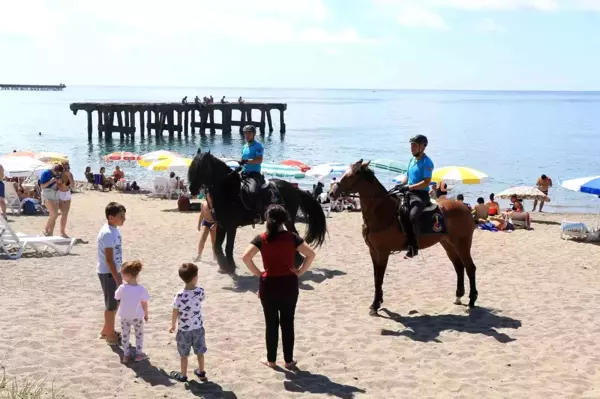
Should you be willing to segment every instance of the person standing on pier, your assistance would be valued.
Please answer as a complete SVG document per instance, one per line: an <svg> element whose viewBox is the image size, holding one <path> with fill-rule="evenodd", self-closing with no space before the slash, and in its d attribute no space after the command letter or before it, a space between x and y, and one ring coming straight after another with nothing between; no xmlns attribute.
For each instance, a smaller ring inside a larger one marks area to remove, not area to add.
<svg viewBox="0 0 600 399"><path fill-rule="evenodd" d="M242 157L239 164L243 166L242 174L244 179L248 182L248 190L254 202L256 211L261 222L262 220L262 201L258 194L259 190L263 182L263 178L261 172L261 165L263 161L264 152L264 148L262 144L255 140L256 130L254 126L250 125L246 125L243 129L244 135L246 142L242 150Z"/></svg>

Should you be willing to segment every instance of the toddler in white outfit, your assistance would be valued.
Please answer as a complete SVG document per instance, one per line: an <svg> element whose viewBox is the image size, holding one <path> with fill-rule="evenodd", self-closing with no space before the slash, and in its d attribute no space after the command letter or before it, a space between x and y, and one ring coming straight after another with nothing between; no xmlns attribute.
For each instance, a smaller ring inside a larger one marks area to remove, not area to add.
<svg viewBox="0 0 600 399"><path fill-rule="evenodd" d="M131 362L132 357L136 362L149 358L143 351L144 325L144 321L148 321L148 307L149 293L145 288L137 283L137 277L142 269L142 264L138 261L129 261L122 264L121 271L123 284L118 287L115 293L115 298L121 302L117 313L121 320L122 336L122 342L124 354L123 363ZM136 345L134 348L130 343L130 334L132 325L134 329L136 338Z"/></svg>

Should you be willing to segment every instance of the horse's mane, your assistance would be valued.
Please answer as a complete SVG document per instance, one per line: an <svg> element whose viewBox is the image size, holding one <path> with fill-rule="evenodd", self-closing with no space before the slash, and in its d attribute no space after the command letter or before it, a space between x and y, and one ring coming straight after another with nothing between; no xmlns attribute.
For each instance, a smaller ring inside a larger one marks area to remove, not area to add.
<svg viewBox="0 0 600 399"><path fill-rule="evenodd" d="M208 188L213 185L219 180L226 178L231 172L230 167L223 161L213 155L209 152L198 153L194 158L188 170L188 180L190 183L190 188L197 192L203 186Z"/></svg>
<svg viewBox="0 0 600 399"><path fill-rule="evenodd" d="M378 187L378 191L380 191L384 194L387 195L388 190L383 185L376 177L374 172L371 168L367 167L368 168L359 168L356 172L361 178L369 183L375 183Z"/></svg>

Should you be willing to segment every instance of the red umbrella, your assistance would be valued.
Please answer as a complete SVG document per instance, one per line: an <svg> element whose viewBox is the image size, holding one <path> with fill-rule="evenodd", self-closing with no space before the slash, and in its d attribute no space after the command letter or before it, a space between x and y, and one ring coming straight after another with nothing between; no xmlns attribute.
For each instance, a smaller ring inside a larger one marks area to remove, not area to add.
<svg viewBox="0 0 600 399"><path fill-rule="evenodd" d="M105 160L110 161L130 161L139 160L140 156L134 153L121 151L122 152L116 152L109 154L104 157Z"/></svg>
<svg viewBox="0 0 600 399"><path fill-rule="evenodd" d="M286 160L279 162L283 165L285 165L295 167L299 169L303 172L305 172L312 168L309 168L311 167L307 165L302 162L295 160Z"/></svg>

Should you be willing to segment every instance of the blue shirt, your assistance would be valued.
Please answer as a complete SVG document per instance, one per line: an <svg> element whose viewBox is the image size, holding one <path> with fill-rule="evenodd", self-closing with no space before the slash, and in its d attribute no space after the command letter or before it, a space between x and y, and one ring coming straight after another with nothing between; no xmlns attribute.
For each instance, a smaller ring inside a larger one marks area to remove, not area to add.
<svg viewBox="0 0 600 399"><path fill-rule="evenodd" d="M246 160L255 159L259 157L263 157L264 153L264 148L262 144L255 140L251 143L246 143L242 150L242 160ZM243 172L261 172L261 164L245 164L243 167Z"/></svg>
<svg viewBox="0 0 600 399"><path fill-rule="evenodd" d="M49 182L54 177L52 171L53 170L48 169L41 173L40 178L40 183L43 184ZM56 184L54 183L49 184L46 188L50 188L54 186Z"/></svg>
<svg viewBox="0 0 600 399"><path fill-rule="evenodd" d="M420 160L414 157L410 160L407 170L408 180L408 185L413 185L419 183L427 178L431 178L434 167L434 165L432 161L427 155L423 155ZM430 189L427 187L423 188L417 191L427 191Z"/></svg>

